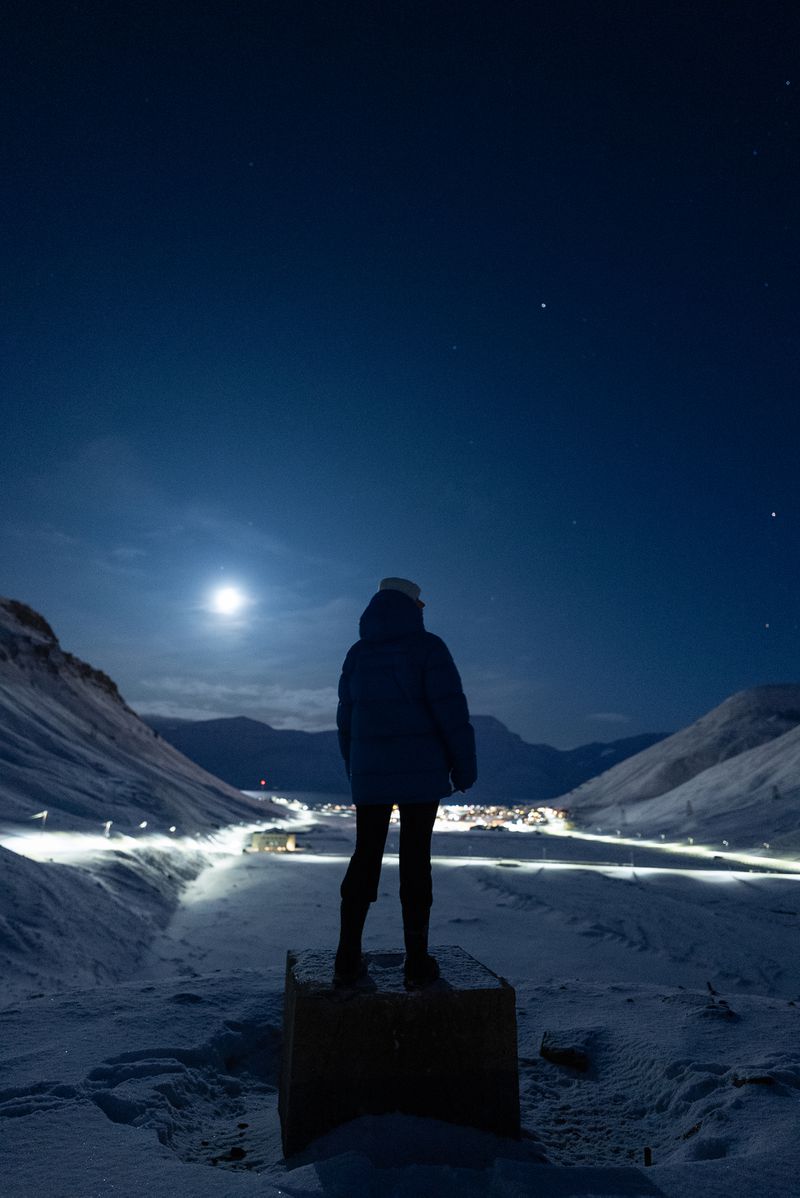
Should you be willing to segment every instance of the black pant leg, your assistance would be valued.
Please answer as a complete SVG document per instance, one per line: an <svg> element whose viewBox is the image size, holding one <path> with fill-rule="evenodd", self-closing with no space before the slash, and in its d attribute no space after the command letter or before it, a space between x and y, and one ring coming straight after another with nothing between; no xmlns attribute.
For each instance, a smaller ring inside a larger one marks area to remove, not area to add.
<svg viewBox="0 0 800 1198"><path fill-rule="evenodd" d="M411 913L414 919L426 918L432 904L432 880L430 854L432 832L438 808L438 800L430 803L416 803L400 804L401 825L399 854L400 882L400 900L405 913Z"/></svg>
<svg viewBox="0 0 800 1198"><path fill-rule="evenodd" d="M340 892L342 898L368 904L377 900L382 860L393 804L357 805L357 824L356 847L341 885Z"/></svg>

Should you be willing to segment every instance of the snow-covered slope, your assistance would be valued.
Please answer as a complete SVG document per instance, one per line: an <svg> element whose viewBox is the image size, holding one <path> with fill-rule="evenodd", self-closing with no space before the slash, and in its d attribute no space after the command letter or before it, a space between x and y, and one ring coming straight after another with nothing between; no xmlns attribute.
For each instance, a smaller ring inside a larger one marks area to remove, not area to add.
<svg viewBox="0 0 800 1198"><path fill-rule="evenodd" d="M267 804L258 804L195 765L155 734L125 703L110 677L61 649L49 624L29 607L14 600L0 599L0 823L26 820L43 809L49 810L48 827L84 829L112 820L117 830L129 831L147 819L149 832L175 825L179 834L205 830L240 820L260 820Z"/></svg>
<svg viewBox="0 0 800 1198"><path fill-rule="evenodd" d="M663 832L672 835L707 835L744 845L759 845L765 840L789 846L800 845L800 685L768 685L737 693L690 726L579 787L562 800L579 820L600 824L614 823L647 835Z"/></svg>
<svg viewBox="0 0 800 1198"><path fill-rule="evenodd" d="M800 851L800 727L796 727L784 735L712 767L663 795L626 808L626 820L645 836L660 834L726 841L737 847L769 845L774 850ZM608 817L613 817L613 809L607 810Z"/></svg>

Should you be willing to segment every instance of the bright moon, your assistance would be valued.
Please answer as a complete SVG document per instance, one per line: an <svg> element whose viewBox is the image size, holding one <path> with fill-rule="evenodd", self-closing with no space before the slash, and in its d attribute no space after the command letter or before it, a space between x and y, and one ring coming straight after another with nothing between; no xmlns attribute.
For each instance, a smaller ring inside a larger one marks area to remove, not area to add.
<svg viewBox="0 0 800 1198"><path fill-rule="evenodd" d="M215 610L222 614L230 615L235 613L241 608L244 603L244 597L240 591L234 587L224 587L215 592L213 601Z"/></svg>

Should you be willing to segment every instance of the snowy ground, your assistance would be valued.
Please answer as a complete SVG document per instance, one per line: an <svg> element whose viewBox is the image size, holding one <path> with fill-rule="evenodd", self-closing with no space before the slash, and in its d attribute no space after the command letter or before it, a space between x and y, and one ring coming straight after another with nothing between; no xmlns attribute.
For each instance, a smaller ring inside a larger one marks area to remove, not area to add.
<svg viewBox="0 0 800 1198"><path fill-rule="evenodd" d="M217 843L168 926L145 949L131 941L129 980L69 990L29 972L0 1014L0 1174L6 1198L126 1198L145 1194L185 1198L290 1195L362 1196L581 1195L793 1195L800 1164L796 1130L800 1109L800 872L756 872L730 861L706 861L650 848L512 832L437 834L432 942L459 944L517 988L523 1139L517 1143L427 1120L396 1116L356 1120L287 1162L282 1159L276 1107L286 948L333 948L337 927L338 885L353 843L351 818L321 817L298 840L306 851L293 855L245 855ZM395 830L391 831L379 902L368 921L365 948L400 946ZM549 1064L537 1052L545 1029L587 1050L592 1064L586 1074ZM79 872L102 879L101 846L95 846ZM644 1168L644 1148L652 1150L653 1167ZM84 918L81 937L93 934Z"/></svg>

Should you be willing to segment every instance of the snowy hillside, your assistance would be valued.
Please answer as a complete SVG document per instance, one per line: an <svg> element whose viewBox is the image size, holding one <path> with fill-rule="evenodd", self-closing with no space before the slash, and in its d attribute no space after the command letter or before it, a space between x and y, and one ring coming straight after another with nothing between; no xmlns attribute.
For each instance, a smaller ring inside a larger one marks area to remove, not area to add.
<svg viewBox="0 0 800 1198"><path fill-rule="evenodd" d="M176 826L179 834L262 817L266 805L254 802L188 760L154 733L124 702L111 678L61 649L53 631L42 617L17 600L0 600L0 824L26 820L46 808L49 827L96 830L98 825L113 820L116 830L130 831L146 819L151 831Z"/></svg>
<svg viewBox="0 0 800 1198"><path fill-rule="evenodd" d="M697 836L755 846L767 841L787 847L800 847L800 685L772 685L738 693L682 731L622 763L564 796L563 802L580 822L624 828L644 835Z"/></svg>
<svg viewBox="0 0 800 1198"><path fill-rule="evenodd" d="M690 836L719 843L724 839L738 847L770 845L772 849L800 851L800 726L782 736L712 767L663 795L625 808L625 818L629 832L633 826L644 835ZM595 819L614 819L614 806L594 815Z"/></svg>

